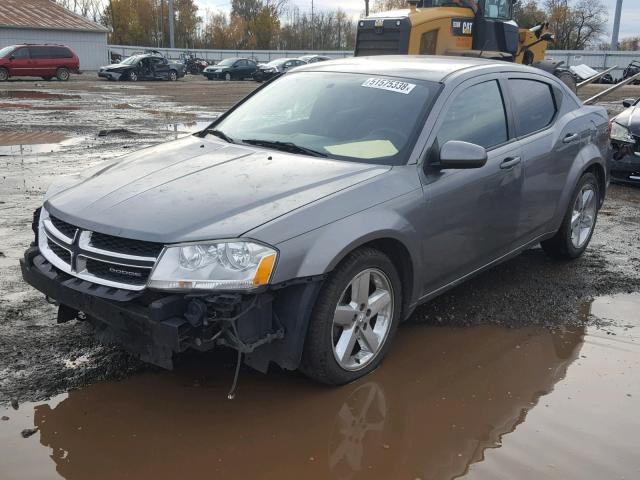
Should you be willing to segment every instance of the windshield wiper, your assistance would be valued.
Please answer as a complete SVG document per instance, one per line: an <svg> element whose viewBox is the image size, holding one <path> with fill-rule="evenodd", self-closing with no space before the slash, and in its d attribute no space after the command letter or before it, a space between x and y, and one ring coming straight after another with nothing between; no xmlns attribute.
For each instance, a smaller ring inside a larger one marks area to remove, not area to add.
<svg viewBox="0 0 640 480"><path fill-rule="evenodd" d="M204 131L206 134L210 134L222 139L229 143L236 143L234 140L223 132L219 130L215 129L207 129Z"/></svg>
<svg viewBox="0 0 640 480"><path fill-rule="evenodd" d="M257 139L243 139L242 142L248 144L276 149L290 153L299 153L317 157L327 157L328 155L322 152L294 144L295 143L289 142L273 141Z"/></svg>

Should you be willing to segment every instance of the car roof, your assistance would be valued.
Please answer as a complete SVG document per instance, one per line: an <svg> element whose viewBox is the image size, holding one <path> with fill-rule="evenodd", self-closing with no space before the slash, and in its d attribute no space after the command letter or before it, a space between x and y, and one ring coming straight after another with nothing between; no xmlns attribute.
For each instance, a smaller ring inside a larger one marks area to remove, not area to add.
<svg viewBox="0 0 640 480"><path fill-rule="evenodd" d="M509 62L470 57L454 56L439 56L431 55L427 56L409 55L381 55L368 57L353 57L313 63L297 67L295 71L326 71L350 73L362 73L404 77L422 80L440 82L450 75L465 70L507 70L513 71L532 72L533 68ZM539 73L540 69L533 69Z"/></svg>

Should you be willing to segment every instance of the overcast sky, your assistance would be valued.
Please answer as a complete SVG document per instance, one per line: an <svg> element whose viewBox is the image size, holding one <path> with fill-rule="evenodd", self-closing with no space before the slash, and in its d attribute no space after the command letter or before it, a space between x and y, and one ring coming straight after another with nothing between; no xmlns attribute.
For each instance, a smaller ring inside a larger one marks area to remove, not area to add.
<svg viewBox="0 0 640 480"><path fill-rule="evenodd" d="M620 38L640 35L640 2L637 0L624 0L621 19L620 34ZM354 17L358 17L360 12L364 10L364 0L315 0L314 7L317 10L332 10L341 8ZM216 10L230 10L231 0L196 0L196 3L200 5L201 9L208 8ZM613 19L616 0L603 0L609 9L609 35L610 35ZM298 5L302 11L311 11L311 0L289 0Z"/></svg>

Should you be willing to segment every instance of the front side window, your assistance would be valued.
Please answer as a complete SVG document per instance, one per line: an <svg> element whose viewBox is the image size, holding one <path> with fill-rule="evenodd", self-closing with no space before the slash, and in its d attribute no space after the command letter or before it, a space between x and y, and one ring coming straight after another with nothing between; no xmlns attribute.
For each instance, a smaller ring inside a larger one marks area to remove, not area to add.
<svg viewBox="0 0 640 480"><path fill-rule="evenodd" d="M484 0L484 6L482 9L483 16L486 18L507 19L511 19L511 6L509 0Z"/></svg>
<svg viewBox="0 0 640 480"><path fill-rule="evenodd" d="M29 47L29 51L31 59L45 59L50 58L50 54L49 49L48 47Z"/></svg>
<svg viewBox="0 0 640 480"><path fill-rule="evenodd" d="M27 48L19 48L14 51L12 55L14 59L19 60L29 59L30 58L29 53L29 49Z"/></svg>
<svg viewBox="0 0 640 480"><path fill-rule="evenodd" d="M550 85L544 82L534 80L522 79L508 79L509 87L513 101L514 114L518 128L518 135L523 136L542 129L550 125L556 113L556 105Z"/></svg>
<svg viewBox="0 0 640 480"><path fill-rule="evenodd" d="M399 165L407 163L407 153L413 145L418 129L422 126L425 113L439 91L439 85L433 82L360 74L325 72L303 72L283 76L255 94L211 128L215 128L235 142L266 146L265 142L287 142L335 159L380 164Z"/></svg>
<svg viewBox="0 0 640 480"><path fill-rule="evenodd" d="M507 142L508 138L507 123L503 98L497 81L493 80L467 87L456 97L447 110L437 136L437 143L440 147L450 140L464 141L482 146L488 149Z"/></svg>

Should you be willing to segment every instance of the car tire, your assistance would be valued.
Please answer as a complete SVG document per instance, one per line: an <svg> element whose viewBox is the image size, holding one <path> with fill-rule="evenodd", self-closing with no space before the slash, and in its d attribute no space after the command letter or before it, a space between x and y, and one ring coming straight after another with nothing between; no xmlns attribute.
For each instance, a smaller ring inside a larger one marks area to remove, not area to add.
<svg viewBox="0 0 640 480"><path fill-rule="evenodd" d="M129 71L126 75L126 78L131 81L135 82L138 80L138 76L136 72L132 70L133 71Z"/></svg>
<svg viewBox="0 0 640 480"><path fill-rule="evenodd" d="M388 351L400 320L402 300L401 283L396 267L385 254L373 248L361 248L348 255L329 276L322 287L312 311L305 342L300 370L307 376L321 383L332 385L339 385L351 382L369 373L379 365ZM366 283L367 292L363 294L362 288Z"/></svg>
<svg viewBox="0 0 640 480"><path fill-rule="evenodd" d="M540 243L546 253L555 258L568 259L575 259L582 255L589 243L596 225L600 196L598 180L592 172L584 173L575 188L561 226L557 233L551 238Z"/></svg>
<svg viewBox="0 0 640 480"><path fill-rule="evenodd" d="M231 81L232 79L232 77L230 73L226 73L224 77L225 79L225 81Z"/></svg>
<svg viewBox="0 0 640 480"><path fill-rule="evenodd" d="M168 76L168 80L173 82L177 81L178 77L178 74L176 70L170 70Z"/></svg>
<svg viewBox="0 0 640 480"><path fill-rule="evenodd" d="M70 72L67 68L63 67L61 67L57 69L56 74L57 79L61 81L68 81L70 77Z"/></svg>
<svg viewBox="0 0 640 480"><path fill-rule="evenodd" d="M0 81L7 81L9 77L8 72L8 71L6 68L0 67Z"/></svg>

